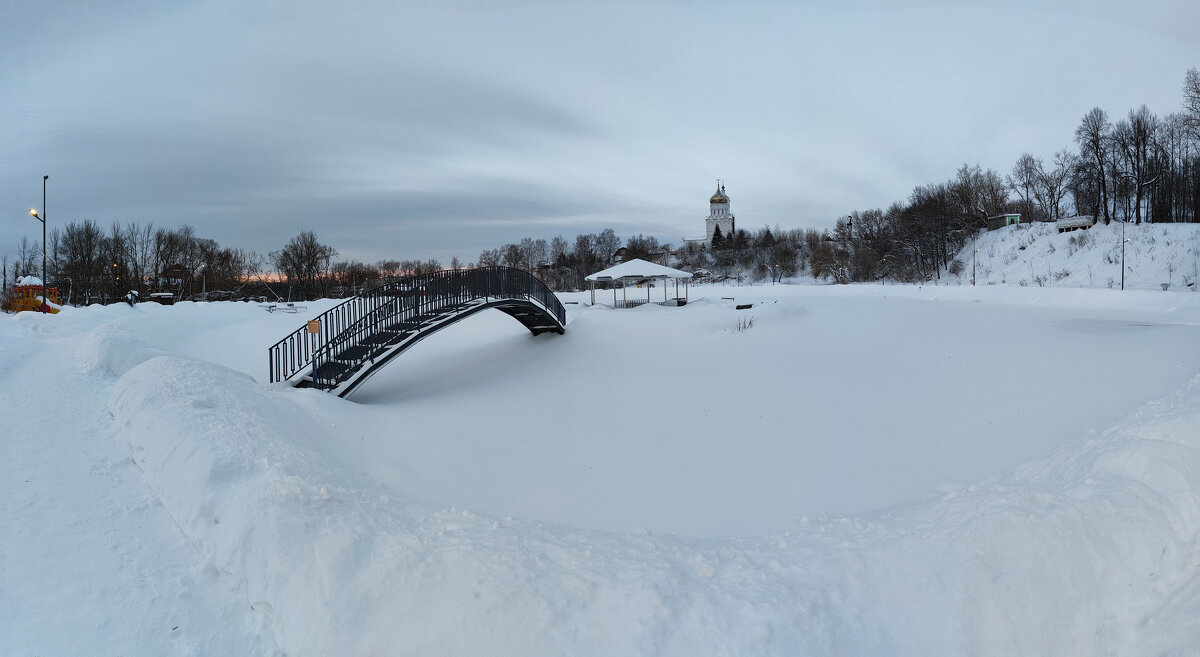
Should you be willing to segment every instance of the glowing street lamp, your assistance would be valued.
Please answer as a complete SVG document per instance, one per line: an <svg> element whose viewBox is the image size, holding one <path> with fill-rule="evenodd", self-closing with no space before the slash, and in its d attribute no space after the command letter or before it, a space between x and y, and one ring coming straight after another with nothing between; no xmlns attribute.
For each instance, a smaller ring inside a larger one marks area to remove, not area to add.
<svg viewBox="0 0 1200 657"><path fill-rule="evenodd" d="M30 208L29 212L33 217L41 222L43 226L43 238L42 243L43 249L42 272L42 310L43 314L48 313L48 299L46 273L46 261L47 257L46 244L46 221L45 217L46 203L46 182L48 179L48 175L43 175L43 203L41 216L36 208Z"/></svg>

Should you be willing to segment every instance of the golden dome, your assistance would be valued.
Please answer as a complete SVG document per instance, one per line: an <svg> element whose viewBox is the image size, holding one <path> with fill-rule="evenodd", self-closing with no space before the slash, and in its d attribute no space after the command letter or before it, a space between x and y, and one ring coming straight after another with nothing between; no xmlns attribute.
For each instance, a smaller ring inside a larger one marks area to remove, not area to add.
<svg viewBox="0 0 1200 657"><path fill-rule="evenodd" d="M715 194L710 197L710 204L729 204L729 199L724 192L724 186L719 186Z"/></svg>

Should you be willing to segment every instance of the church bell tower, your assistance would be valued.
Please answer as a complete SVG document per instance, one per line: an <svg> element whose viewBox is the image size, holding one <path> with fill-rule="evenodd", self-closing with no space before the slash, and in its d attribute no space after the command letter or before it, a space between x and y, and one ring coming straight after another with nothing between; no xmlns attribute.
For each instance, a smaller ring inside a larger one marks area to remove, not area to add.
<svg viewBox="0 0 1200 657"><path fill-rule="evenodd" d="M716 192L710 198L710 213L706 220L706 244L711 247L714 234L719 226L723 238L729 238L735 231L735 218L730 209L730 201L726 194L724 185L718 179Z"/></svg>

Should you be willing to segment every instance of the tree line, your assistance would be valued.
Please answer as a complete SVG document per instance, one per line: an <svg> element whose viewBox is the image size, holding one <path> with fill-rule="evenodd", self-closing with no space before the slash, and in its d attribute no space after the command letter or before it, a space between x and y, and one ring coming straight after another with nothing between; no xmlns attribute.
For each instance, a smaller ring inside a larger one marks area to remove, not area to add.
<svg viewBox="0 0 1200 657"><path fill-rule="evenodd" d="M839 219L832 230L764 228L713 236L711 248L688 243L677 248L639 234L624 242L625 258L637 257L711 275L718 280L735 277L772 281L806 272L815 277L842 283L891 279L910 282L934 280L962 265L953 260L972 234L987 227L991 218L1006 214L1020 214L1023 221L1054 221L1074 213L1092 215L1104 221L1196 222L1200 198L1200 75L1194 67L1185 74L1182 110L1158 118L1144 104L1114 122L1103 109L1095 108L1085 114L1073 136L1074 144L1061 148L1048 160L1023 153L1008 174L964 163L949 180L917 186L907 198L882 209L857 210ZM622 243L609 229L598 235L579 235L573 243L558 236L550 241L529 238L481 253L480 264L503 264L536 272L556 290L583 289L585 276L612 263Z"/></svg>
<svg viewBox="0 0 1200 657"><path fill-rule="evenodd" d="M263 275L264 258L258 253L222 247L214 240L198 236L193 227L185 225L177 229L156 228L151 224L128 223L123 225L115 222L105 229L89 219L52 228L47 236L45 268L48 286L58 287L61 302L76 305L114 302L134 290L143 298L154 292L171 292L184 299L204 289L236 289L252 277ZM0 258L5 290L21 276L32 275L40 277L42 272L42 249L40 243L21 237L15 260Z"/></svg>
<svg viewBox="0 0 1200 657"><path fill-rule="evenodd" d="M974 233L987 227L989 218L1008 213L1022 214L1022 221L1054 221L1074 213L1094 216L1106 223L1113 221L1196 222L1200 198L1200 74L1194 67L1185 73L1182 110L1159 117L1142 104L1114 122L1103 108L1093 108L1083 116L1073 135L1074 144L1058 150L1048 162L1029 153L1022 154L1007 175L964 164L950 181L915 187L908 199L886 208L855 212L838 221L834 230L825 233L811 254L812 274L840 282L867 281L888 277L911 281L931 280L957 265L952 258Z"/></svg>

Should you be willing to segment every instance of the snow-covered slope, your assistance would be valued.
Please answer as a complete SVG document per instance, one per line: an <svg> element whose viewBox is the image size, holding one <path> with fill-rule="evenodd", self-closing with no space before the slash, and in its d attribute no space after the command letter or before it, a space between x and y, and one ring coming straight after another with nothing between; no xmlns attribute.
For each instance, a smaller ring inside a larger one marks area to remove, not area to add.
<svg viewBox="0 0 1200 657"><path fill-rule="evenodd" d="M506 315L485 313L429 339L381 372L352 401L261 382L266 347L297 323L240 303L67 309L59 316L0 316L0 392L9 403L1 492L0 654L849 655L1190 655L1200 640L1200 295L1172 292L890 286L704 287L687 307L620 310L571 304L567 335L531 337ZM830 505L853 497L856 514Z"/></svg>
<svg viewBox="0 0 1200 657"><path fill-rule="evenodd" d="M977 285L1007 285L1042 287L1102 288L1121 289L1122 231L1125 239L1125 289L1159 290L1196 290L1200 273L1200 224L1141 224L1113 222L1060 234L1053 223L1022 224L980 233L974 245L969 243L957 256L963 267L959 275L946 277L951 282L970 285L972 281L972 248L977 249L974 274Z"/></svg>

